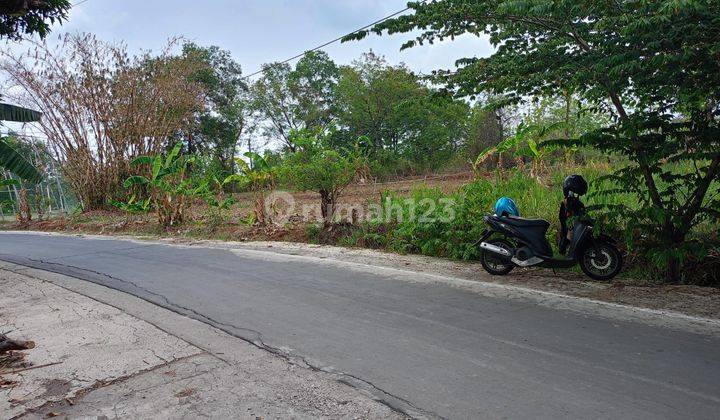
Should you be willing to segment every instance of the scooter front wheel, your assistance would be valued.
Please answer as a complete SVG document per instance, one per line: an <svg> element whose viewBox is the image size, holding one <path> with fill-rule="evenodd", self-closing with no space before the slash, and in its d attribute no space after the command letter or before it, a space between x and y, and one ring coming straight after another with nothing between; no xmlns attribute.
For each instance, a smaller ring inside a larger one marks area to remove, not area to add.
<svg viewBox="0 0 720 420"><path fill-rule="evenodd" d="M480 261L483 267L489 274L501 276L502 275L506 275L512 271L515 266L510 262L502 259L502 257L496 254L486 250L481 250ZM514 253L514 249L512 245L506 241L498 239L499 240L487 241L491 244L502 248L508 250L511 254Z"/></svg>
<svg viewBox="0 0 720 420"><path fill-rule="evenodd" d="M612 244L605 242L600 242L594 246L590 246L585 249L579 259L579 264L583 272L592 279L600 281L609 281L619 274L623 265L623 260L622 255L618 249Z"/></svg>

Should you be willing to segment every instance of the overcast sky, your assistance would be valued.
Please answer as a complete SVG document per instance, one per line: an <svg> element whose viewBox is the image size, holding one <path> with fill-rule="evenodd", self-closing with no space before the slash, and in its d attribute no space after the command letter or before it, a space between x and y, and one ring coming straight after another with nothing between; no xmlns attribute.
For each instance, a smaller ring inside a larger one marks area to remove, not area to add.
<svg viewBox="0 0 720 420"><path fill-rule="evenodd" d="M142 49L159 49L169 37L180 35L201 45L217 45L231 52L246 74L254 72L264 63L285 59L361 27L406 7L407 0L119 0L89 0L71 10L68 21L54 28L54 32L91 32L108 41L125 41L132 52ZM425 73L438 68L453 68L457 58L490 54L491 47L487 40L469 36L454 41L398 52L408 35L391 36L373 36L362 41L333 45L325 49L335 61L342 64L349 63L370 49L385 56L392 63L405 62L412 70Z"/></svg>
<svg viewBox="0 0 720 420"><path fill-rule="evenodd" d="M70 11L68 20L61 25L55 25L49 39L51 44L58 34L69 32L89 32L106 41L125 42L132 53L142 50L159 50L171 37L180 36L204 46L216 45L230 52L241 65L246 75L258 71L263 63L283 60L355 30L405 8L408 0L120 0L87 0ZM391 64L405 63L414 72L427 73L436 69L452 69L457 58L489 55L493 49L485 37L465 36L452 41L422 46L400 52L401 45L411 37L407 33L393 36L371 36L363 40L347 43L336 43L324 49L338 64L348 64L370 50L385 56ZM34 135L39 134L33 124L21 125L6 123L7 127ZM1 47L26 50L22 43L12 42Z"/></svg>

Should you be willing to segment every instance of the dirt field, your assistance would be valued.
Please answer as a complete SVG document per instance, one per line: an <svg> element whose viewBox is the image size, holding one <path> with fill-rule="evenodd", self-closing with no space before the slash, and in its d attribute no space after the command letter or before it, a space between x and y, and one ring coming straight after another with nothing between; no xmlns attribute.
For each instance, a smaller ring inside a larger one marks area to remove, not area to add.
<svg viewBox="0 0 720 420"><path fill-rule="evenodd" d="M63 232L82 232L87 233L141 235L246 241L251 240L269 240L299 242L306 242L305 222L319 220L320 195L313 192L293 192L289 193L294 201L294 210L289 216L289 223L282 227L270 227L260 228L247 224L248 219L252 212L252 193L235 194L236 203L220 223L214 220L205 203L198 203L192 206L189 212L191 218L179 229L162 230L157 226L153 215L128 216L118 211L97 211L74 215L64 218L40 221L35 220L25 227L19 226L15 223L0 223L0 229L16 229ZM339 201L339 206L347 206L367 208L370 203L379 203L383 192L391 192L400 196L408 196L413 190L421 187L438 188L447 193L455 191L473 179L472 171L452 174L407 178L402 180L382 183L355 184L347 187ZM307 214L302 213L305 208L314 208L315 213Z"/></svg>
<svg viewBox="0 0 720 420"><path fill-rule="evenodd" d="M398 181L379 183L354 184L345 189L338 203L338 207L355 208L362 207L365 211L370 203L380 203L383 192L390 192L403 197L408 196L416 189L422 187L439 189L445 193L452 193L462 186L472 181L473 177L472 171L452 174L408 178ZM302 210L317 207L316 211L319 211L320 197L318 193L310 192L293 192L291 194L295 202L295 210L292 215L294 220L308 219ZM245 219L251 209L247 203L252 203L252 196L249 192L235 195L239 202L247 204L237 206L234 216L235 220ZM347 218L351 218L348 213Z"/></svg>

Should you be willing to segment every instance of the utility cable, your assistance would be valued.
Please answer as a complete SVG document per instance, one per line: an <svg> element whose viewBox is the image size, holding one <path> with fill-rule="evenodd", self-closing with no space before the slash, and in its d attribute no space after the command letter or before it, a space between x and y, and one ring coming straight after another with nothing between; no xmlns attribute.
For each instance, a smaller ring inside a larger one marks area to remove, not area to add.
<svg viewBox="0 0 720 420"><path fill-rule="evenodd" d="M258 71L257 71L243 78L248 79L265 72L266 71L271 68L280 65L285 64L300 58L312 52L320 50L345 38L366 30L376 25L386 21L412 9L409 6L405 8L373 22L347 34L341 36L311 49L280 62L273 63ZM423 4L430 0L423 0L418 4Z"/></svg>

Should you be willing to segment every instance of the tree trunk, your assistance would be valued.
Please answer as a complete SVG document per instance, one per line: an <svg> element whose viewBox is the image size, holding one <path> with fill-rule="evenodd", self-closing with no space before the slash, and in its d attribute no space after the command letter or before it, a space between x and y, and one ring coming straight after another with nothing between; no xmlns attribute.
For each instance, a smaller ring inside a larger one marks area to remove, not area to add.
<svg viewBox="0 0 720 420"><path fill-rule="evenodd" d="M18 221L23 224L27 224L32 220L32 216L31 209L28 198L27 190L26 188L22 188L19 193L19 208Z"/></svg>
<svg viewBox="0 0 720 420"><path fill-rule="evenodd" d="M265 196L262 191L254 192L254 206L255 222L257 225L264 226L268 223L268 216L266 211L265 202Z"/></svg>
<svg viewBox="0 0 720 420"><path fill-rule="evenodd" d="M667 250L673 253L677 250L682 247L685 242L685 240L689 230L685 227L678 227L671 220L667 220L665 224L663 235L664 242L667 244ZM666 273L666 281L673 284L678 284L682 283L683 279L682 273L683 269L683 260L675 255L671 253L668 258Z"/></svg>
<svg viewBox="0 0 720 420"><path fill-rule="evenodd" d="M333 194L329 191L325 190L321 190L319 191L321 198L321 212L325 226L331 225L333 221L335 206Z"/></svg>

